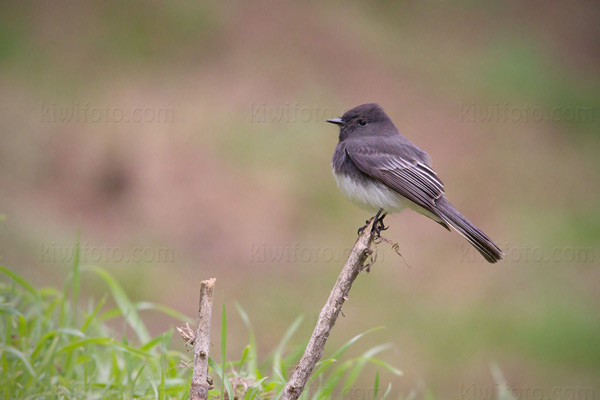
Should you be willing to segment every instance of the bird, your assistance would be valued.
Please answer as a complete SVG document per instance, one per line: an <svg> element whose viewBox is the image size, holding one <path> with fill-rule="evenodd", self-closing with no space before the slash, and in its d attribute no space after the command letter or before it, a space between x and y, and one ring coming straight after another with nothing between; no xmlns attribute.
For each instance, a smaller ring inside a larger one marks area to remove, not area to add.
<svg viewBox="0 0 600 400"><path fill-rule="evenodd" d="M444 184L432 167L431 158L428 154L400 133L382 107L374 102L357 106L345 112L341 118L327 119L328 122L339 126L339 140L332 158L332 171L340 191L355 204L369 212L376 212L374 226L377 235L386 228L382 221L387 214L399 212L407 208L427 216L448 230L453 229L463 237L490 263L494 263L502 259L504 253L487 235L475 226L450 203L445 194ZM360 233L366 226L358 230Z"/></svg>

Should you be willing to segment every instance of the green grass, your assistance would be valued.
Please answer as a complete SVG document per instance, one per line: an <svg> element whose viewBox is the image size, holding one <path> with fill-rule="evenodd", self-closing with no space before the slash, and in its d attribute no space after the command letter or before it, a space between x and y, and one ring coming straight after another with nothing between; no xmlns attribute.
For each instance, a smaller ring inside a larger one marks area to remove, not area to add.
<svg viewBox="0 0 600 400"><path fill-rule="evenodd" d="M132 302L117 280L105 270L96 266L81 266L76 252L74 262L62 288L46 287L37 289L23 277L8 268L0 267L0 322L0 398L98 399L105 398L120 399L142 398L152 399L189 398L191 353L172 349L173 329L155 336L151 335L139 312L143 310L165 313L179 321L193 324L192 320L173 309L147 302ZM239 360L226 362L227 340L227 322L226 307L223 301L220 338L221 351L219 364L211 357L209 374L214 380L214 388L209 391L211 398L273 399L280 395L289 377L288 372L298 363L307 341L289 345L302 321L301 316L295 320L266 361L259 363L254 332L247 314L238 303L236 308L249 333L249 343L243 350ZM391 384L381 386L379 370L385 370L395 375L402 375L399 370L375 356L389 348L389 344L375 346L356 358L344 358L346 351L362 337L377 329L373 329L354 337L318 364L301 398L318 400L351 392L359 377L366 373L365 367L370 363L376 370L372 399L384 399L391 393ZM81 281L91 275L100 276L109 293L99 300L90 299L86 307L78 307Z"/></svg>
<svg viewBox="0 0 600 400"><path fill-rule="evenodd" d="M105 270L96 266L81 266L76 251L73 264L62 288L49 287L37 288L13 270L0 266L0 395L0 399L28 398L71 399L172 399L189 398L191 353L176 349L174 329L152 336L139 311L151 311L165 314L177 321L173 326L183 323L193 324L193 320L170 308L149 302L132 302L117 280ZM295 335L303 321L302 317L296 318L264 361L259 361L256 336L247 312L236 302L235 307L248 333L248 343L237 360L226 360L228 327L228 322L226 304L223 300L220 333L213 332L214 349L220 348L220 354L209 359L210 373L214 386L209 393L212 399L236 398L245 400L278 399L309 339L296 340ZM392 348L390 344L376 345L356 356L347 357L348 350L356 351L356 343L381 328L374 328L352 337L318 363L301 400L318 400L334 398L354 398L385 399L391 396L392 386L384 380L389 375L401 376L402 372L377 357ZM568 325L562 316L551 323L543 318L537 323L522 320L488 326L480 315L479 321L466 321L458 326L491 330L483 337L493 337L493 332L509 331L523 351L537 351L550 357L546 361L552 362L553 355L561 359L566 349L570 347L575 367L594 359L593 336L586 337L583 333L592 332L574 316ZM441 330L438 334L454 345L440 347L458 350L445 356L450 366L459 361L466 350L463 345L468 332ZM80 307L80 286L89 278L99 278L106 286L107 294L98 300L88 299L86 307ZM510 391L498 367L492 366L492 374L497 385L491 389L510 399ZM425 330L434 333L442 326L451 326L442 315L426 319L437 323ZM407 398L437 398L429 388L424 387L411 393ZM571 331L580 329L576 336L584 339L576 348L566 339L574 336ZM433 334L427 339L435 349L441 338ZM372 385L368 390L364 385L371 379ZM556 353L548 354L548 348L554 348ZM411 314L404 309L405 319Z"/></svg>
<svg viewBox="0 0 600 400"><path fill-rule="evenodd" d="M105 271L99 267L81 268L76 260L62 290L50 287L36 289L22 277L1 266L0 271L11 280L0 285L1 339L1 354L2 372L0 378L0 397L6 399L21 398L166 398L186 392L188 386L186 369L177 367L189 358L187 354L169 350L173 330L152 338L138 313L140 309L153 309L173 315L178 312L146 303L133 304L118 283ZM80 280L79 273L92 273L101 276L106 283L117 308L104 311L107 295L97 302L90 301L87 307L81 310L76 308ZM118 319L122 318L121 329L110 328Z"/></svg>

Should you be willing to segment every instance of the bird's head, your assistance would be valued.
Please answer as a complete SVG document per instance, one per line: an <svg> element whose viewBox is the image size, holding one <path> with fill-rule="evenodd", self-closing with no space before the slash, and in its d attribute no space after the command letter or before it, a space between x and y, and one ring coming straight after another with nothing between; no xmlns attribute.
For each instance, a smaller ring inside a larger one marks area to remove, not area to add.
<svg viewBox="0 0 600 400"><path fill-rule="evenodd" d="M348 138L362 136L384 136L398 132L389 117L379 105L374 103L369 103L355 107L344 113L343 117L326 120L326 121L340 126L340 141Z"/></svg>

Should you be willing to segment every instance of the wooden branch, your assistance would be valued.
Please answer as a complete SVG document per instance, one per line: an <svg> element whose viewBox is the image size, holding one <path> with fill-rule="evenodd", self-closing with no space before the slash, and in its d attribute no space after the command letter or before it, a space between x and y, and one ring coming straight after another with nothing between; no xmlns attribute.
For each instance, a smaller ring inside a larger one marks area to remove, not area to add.
<svg viewBox="0 0 600 400"><path fill-rule="evenodd" d="M208 397L209 385L207 381L208 376L209 360L210 334L211 319L215 278L213 278L201 282L199 307L198 318L198 325L195 336L193 350L194 350L193 373L191 383L190 396L191 400L206 400Z"/></svg>
<svg viewBox="0 0 600 400"><path fill-rule="evenodd" d="M371 253L371 245L375 236L372 229L374 223L372 219L369 224L359 237L352 250L333 288L327 301L321 311L313 333L301 359L291 378L284 389L281 400L296 400L301 394L305 387L316 364L322 356L326 342L339 314L354 281L363 269L365 261Z"/></svg>

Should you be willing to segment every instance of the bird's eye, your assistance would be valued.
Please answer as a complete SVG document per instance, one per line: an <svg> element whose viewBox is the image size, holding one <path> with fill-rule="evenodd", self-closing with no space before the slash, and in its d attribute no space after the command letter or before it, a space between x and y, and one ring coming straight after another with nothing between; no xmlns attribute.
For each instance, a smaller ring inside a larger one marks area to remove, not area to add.
<svg viewBox="0 0 600 400"><path fill-rule="evenodd" d="M365 120L361 119L360 119L357 121L360 126L364 126L368 123Z"/></svg>

